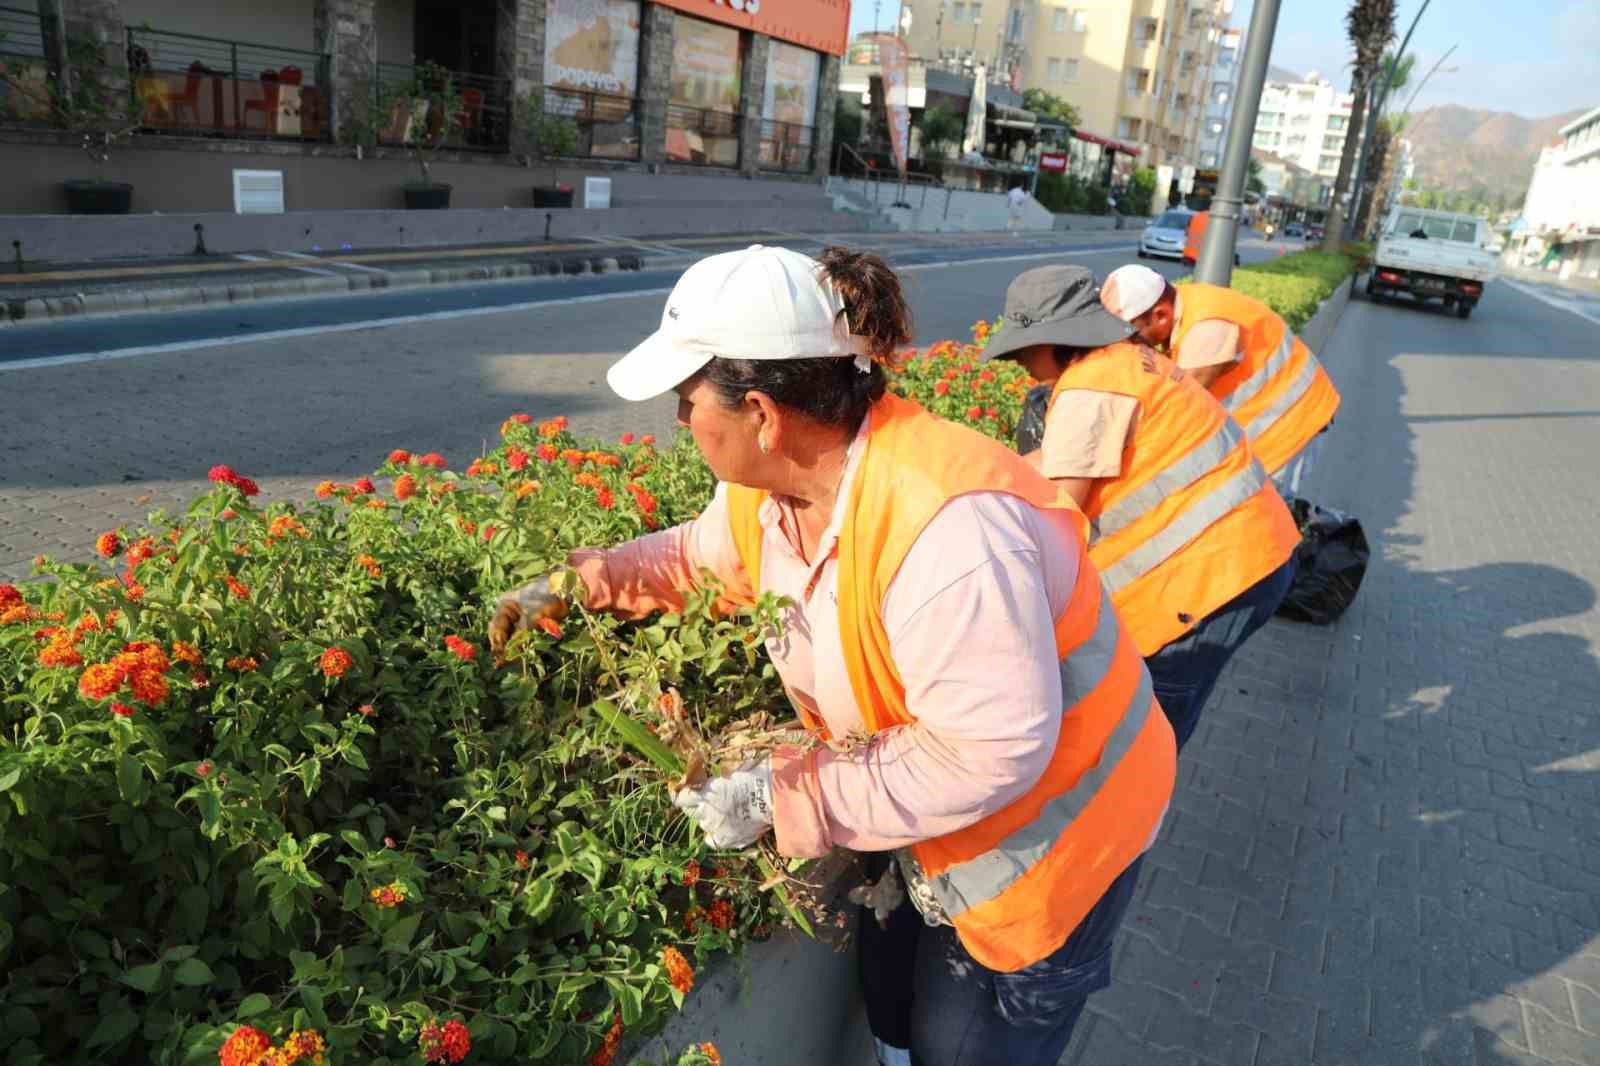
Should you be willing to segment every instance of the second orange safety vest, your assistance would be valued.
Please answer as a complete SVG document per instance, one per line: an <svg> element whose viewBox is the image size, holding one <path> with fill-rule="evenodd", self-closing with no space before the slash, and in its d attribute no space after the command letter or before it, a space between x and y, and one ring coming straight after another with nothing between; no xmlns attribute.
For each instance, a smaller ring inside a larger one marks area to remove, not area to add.
<svg viewBox="0 0 1600 1066"><path fill-rule="evenodd" d="M1197 262L1203 240L1204 235L1209 223L1209 211L1202 211L1194 214L1187 223L1184 253L1184 259L1191 263Z"/></svg>
<svg viewBox="0 0 1600 1066"><path fill-rule="evenodd" d="M1085 389L1133 397L1139 405L1136 427L1123 451L1120 475L1095 481L1084 508L1091 522L1090 553L1142 655L1151 655L1287 562L1300 538L1293 517L1252 453L1243 432L1207 391L1168 360L1133 343L1120 342L1098 350L1069 366L1055 385L1051 411L1066 390ZM1146 356L1158 369L1146 370Z"/></svg>
<svg viewBox="0 0 1600 1066"><path fill-rule="evenodd" d="M1057 743L1043 776L1015 801L964 829L913 845L910 850L969 954L989 969L1011 973L1057 951L1111 884L1149 845L1167 806L1175 781L1176 751L1172 731L1153 694L1150 677L1082 545L1075 537L1079 558L1074 592L1054 626L1064 702ZM838 626L852 690L869 733L916 722L880 611L884 597L913 542L947 501L964 494L988 490L1012 494L1041 508L1069 510L1087 528L1069 497L999 442L933 416L909 401L890 395L873 405L865 448L847 500L838 545ZM760 589L762 529L758 515L766 492L729 485L727 499L732 533L752 588Z"/></svg>
<svg viewBox="0 0 1600 1066"><path fill-rule="evenodd" d="M1267 304L1229 288L1200 283L1188 283L1181 286L1182 319L1175 324L1170 346L1175 353L1194 324L1213 318L1237 324L1241 331L1241 355L1237 364L1211 384L1210 389L1249 437L1251 448L1269 474L1276 474L1332 421L1341 399L1319 360Z"/></svg>

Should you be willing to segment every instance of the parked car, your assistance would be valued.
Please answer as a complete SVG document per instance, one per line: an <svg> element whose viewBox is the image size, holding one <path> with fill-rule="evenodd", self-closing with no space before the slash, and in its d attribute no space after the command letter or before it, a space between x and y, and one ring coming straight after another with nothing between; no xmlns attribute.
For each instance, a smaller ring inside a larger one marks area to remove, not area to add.
<svg viewBox="0 0 1600 1066"><path fill-rule="evenodd" d="M1304 238L1306 234L1305 228L1299 223L1288 223L1283 230L1283 236L1286 238Z"/></svg>
<svg viewBox="0 0 1600 1066"><path fill-rule="evenodd" d="M1313 225L1305 228L1305 238L1308 242L1315 241L1322 241L1325 237L1325 227Z"/></svg>
<svg viewBox="0 0 1600 1066"><path fill-rule="evenodd" d="M1144 230L1139 241L1138 254L1140 258L1160 258L1183 259L1187 227L1193 212L1186 209L1176 208L1165 212L1153 220Z"/></svg>
<svg viewBox="0 0 1600 1066"><path fill-rule="evenodd" d="M1366 292L1376 301L1403 294L1419 303L1439 300L1445 309L1465 318L1471 314L1494 270L1495 258L1483 248L1486 227L1478 216L1404 206L1395 208L1383 228L1374 255L1374 265L1366 283Z"/></svg>

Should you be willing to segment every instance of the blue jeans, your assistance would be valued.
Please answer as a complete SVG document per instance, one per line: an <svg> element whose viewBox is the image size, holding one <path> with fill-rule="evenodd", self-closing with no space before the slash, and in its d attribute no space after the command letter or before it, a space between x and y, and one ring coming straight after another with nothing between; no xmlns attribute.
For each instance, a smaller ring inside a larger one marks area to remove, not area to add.
<svg viewBox="0 0 1600 1066"><path fill-rule="evenodd" d="M1287 593L1295 571L1293 558L1246 591L1205 618L1186 634L1166 645L1145 660L1151 676L1156 697L1170 720L1180 751L1194 732L1203 708L1229 659L1248 638L1271 618Z"/></svg>
<svg viewBox="0 0 1600 1066"><path fill-rule="evenodd" d="M888 930L880 928L869 910L862 909L858 946L863 990L874 1035L895 1047L911 1047L914 1066L1055 1066L1066 1048L1090 994L1110 985L1112 940L1132 899L1143 856L1117 877L1059 950L1039 962L1012 973L994 972L971 958L950 927L927 928L908 900L890 917Z"/></svg>

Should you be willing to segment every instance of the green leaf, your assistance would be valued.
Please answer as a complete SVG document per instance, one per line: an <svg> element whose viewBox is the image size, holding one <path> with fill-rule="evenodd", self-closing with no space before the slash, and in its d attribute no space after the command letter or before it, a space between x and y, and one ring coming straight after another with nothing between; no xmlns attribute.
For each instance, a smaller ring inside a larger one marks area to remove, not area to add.
<svg viewBox="0 0 1600 1066"><path fill-rule="evenodd" d="M324 1010L324 998L321 992L312 986L304 986L301 991L301 1001L305 1008L308 1015L317 1028L322 1029L328 1028L329 1023Z"/></svg>
<svg viewBox="0 0 1600 1066"><path fill-rule="evenodd" d="M142 803L145 794L142 764L130 754L123 754L118 762L117 777L120 794L124 800L135 805Z"/></svg>
<svg viewBox="0 0 1600 1066"><path fill-rule="evenodd" d="M358 745L351 743L342 749L340 753L346 762L360 769L365 770L369 768L366 758Z"/></svg>
<svg viewBox="0 0 1600 1066"><path fill-rule="evenodd" d="M644 725L623 712L613 703L607 700L598 700L592 705L595 712L626 743L637 751L658 768L674 776L681 776L684 771L682 760Z"/></svg>
<svg viewBox="0 0 1600 1066"><path fill-rule="evenodd" d="M395 953L403 953L407 951L417 931L421 921L421 915L409 915L399 920L383 933L383 947L386 952Z"/></svg>
<svg viewBox="0 0 1600 1066"><path fill-rule="evenodd" d="M21 775L21 771L20 767L14 767L7 771L0 772L0 792L5 792L12 788L20 779Z"/></svg>
<svg viewBox="0 0 1600 1066"><path fill-rule="evenodd" d="M149 994L153 992L160 981L164 970L162 964L158 962L133 968L119 978L123 983L144 993Z"/></svg>
<svg viewBox="0 0 1600 1066"><path fill-rule="evenodd" d="M140 1023L139 1015L134 1011L125 1007L100 1016L99 1022L87 1037L86 1043L87 1047L96 1047L120 1043L133 1033L138 1027Z"/></svg>
<svg viewBox="0 0 1600 1066"><path fill-rule="evenodd" d="M210 984L215 981L215 976L212 970L204 961L198 958L189 958L178 964L173 972L175 982L182 985L196 987Z"/></svg>
<svg viewBox="0 0 1600 1066"><path fill-rule="evenodd" d="M801 910L794 905L784 884L780 883L774 886L773 891L786 913L796 926L809 936L815 938L815 932L810 922ZM758 856L758 865L765 877L770 879L776 876L776 870L766 856L763 854Z"/></svg>
<svg viewBox="0 0 1600 1066"><path fill-rule="evenodd" d="M529 919L536 923L544 920L552 908L556 895L556 887L553 881L542 878L531 883L524 891L522 899L522 906Z"/></svg>
<svg viewBox="0 0 1600 1066"><path fill-rule="evenodd" d="M270 1010L272 1006L272 1000L267 994L257 992L245 997L236 1008L235 1017L241 1019L251 1018Z"/></svg>

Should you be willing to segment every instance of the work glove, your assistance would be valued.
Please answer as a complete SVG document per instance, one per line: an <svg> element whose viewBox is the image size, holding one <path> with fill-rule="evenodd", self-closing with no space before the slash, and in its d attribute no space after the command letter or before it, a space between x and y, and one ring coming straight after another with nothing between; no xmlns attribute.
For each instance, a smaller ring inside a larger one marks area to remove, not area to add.
<svg viewBox="0 0 1600 1066"><path fill-rule="evenodd" d="M906 892L901 883L897 863L892 860L877 881L864 883L851 889L847 895L849 902L871 909L880 927L886 929L889 917L906 898Z"/></svg>
<svg viewBox="0 0 1600 1066"><path fill-rule="evenodd" d="M700 825L708 844L718 849L739 849L752 845L773 822L771 806L772 778L770 757L744 767L724 777L711 778L703 786L682 788L674 797L674 804Z"/></svg>
<svg viewBox="0 0 1600 1066"><path fill-rule="evenodd" d="M506 645L516 633L531 630L541 618L559 621L566 617L573 601L584 594L582 579L572 569L563 567L540 576L527 585L502 596L488 630L490 647L496 658L502 657Z"/></svg>

